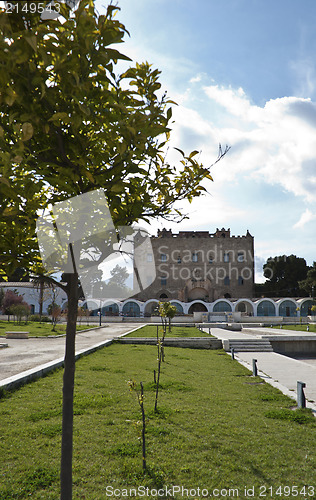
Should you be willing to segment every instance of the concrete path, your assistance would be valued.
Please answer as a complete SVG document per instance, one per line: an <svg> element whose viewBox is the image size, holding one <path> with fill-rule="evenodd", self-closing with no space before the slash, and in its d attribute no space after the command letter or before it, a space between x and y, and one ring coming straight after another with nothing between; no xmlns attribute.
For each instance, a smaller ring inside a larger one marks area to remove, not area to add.
<svg viewBox="0 0 316 500"><path fill-rule="evenodd" d="M8 339L2 338L0 341L9 346L0 349L0 387L5 386L11 381L32 373L44 367L48 369L52 366L56 366L61 365L64 357L65 349L65 336L48 337L21 339ZM133 331L144 325L126 324L110 324L103 327L77 333L76 340L76 354L84 352L106 344L114 338Z"/></svg>
<svg viewBox="0 0 316 500"><path fill-rule="evenodd" d="M257 359L258 374L267 382L276 387L284 393L297 401L297 381L305 382L306 386L304 392L306 396L306 406L313 409L316 413L316 356L303 356L289 357L273 352L246 352L240 351L235 353L235 359L252 371L252 360ZM281 329L281 330L266 328L245 328L240 332L233 332L219 328L215 328L210 330L212 335L222 340L237 339L244 339L256 337L263 339L265 335L296 336L310 335L310 332L296 332L291 330Z"/></svg>

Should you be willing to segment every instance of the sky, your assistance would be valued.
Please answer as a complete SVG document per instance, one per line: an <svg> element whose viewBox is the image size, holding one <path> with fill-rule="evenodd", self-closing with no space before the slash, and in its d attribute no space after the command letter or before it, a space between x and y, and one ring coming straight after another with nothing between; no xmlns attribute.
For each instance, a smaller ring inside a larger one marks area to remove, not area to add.
<svg viewBox="0 0 316 500"><path fill-rule="evenodd" d="M155 233L158 229L215 231L217 227L230 228L233 235L245 235L248 229L254 237L256 261L256 282L262 281L262 265L270 257L293 254L306 259L308 266L316 259L315 243L316 223L316 0L212 0L118 0L117 4L121 9L117 16L131 34L119 48L135 62L147 61L161 71L160 82L170 98L179 104L173 108L173 130L171 136L171 147L178 147L186 152L201 150L200 159L206 167L212 165L218 156L218 144L231 146L229 153L210 170L215 182L208 181L205 185L209 194L181 207L190 217L179 224L155 220L150 229ZM103 13L107 4L104 0L96 0L97 9Z"/></svg>
<svg viewBox="0 0 316 500"><path fill-rule="evenodd" d="M160 80L169 97L179 104L173 111L174 120L171 145L189 152L195 149L201 151L200 159L207 167L216 161L219 144L231 146L230 152L211 171L214 181L205 184L210 194L182 207L190 217L180 224L158 221L151 226L152 231L165 227L176 232L180 230L207 230L213 233L217 227L230 227L233 235L245 235L248 228L255 239L257 281L261 281L262 264L270 257L292 253L305 259L310 266L316 258L315 245L316 221L316 2L312 0L263 0L202 0L195 2L184 0L119 0L119 20L124 23L130 34L121 50L137 62L147 61L162 72ZM97 0L96 4L101 14L104 2Z"/></svg>

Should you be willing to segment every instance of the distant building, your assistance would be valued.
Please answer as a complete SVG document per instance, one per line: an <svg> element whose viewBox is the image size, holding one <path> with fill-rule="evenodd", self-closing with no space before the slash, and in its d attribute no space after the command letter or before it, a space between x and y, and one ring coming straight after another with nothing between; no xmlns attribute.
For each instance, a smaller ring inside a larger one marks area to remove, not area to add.
<svg viewBox="0 0 316 500"><path fill-rule="evenodd" d="M150 299L159 299L178 300L184 303L199 300L210 303L220 298L247 298L252 299L254 291L254 238L249 232L244 236L231 236L230 229L221 229L212 234L207 231L181 231L177 234L173 234L171 230L158 230L158 235L151 237L152 251L149 247L145 260L155 262L156 274L154 281L146 288L133 298L144 302ZM135 236L135 246L140 245L142 238L140 234ZM152 277L148 275L148 283L152 282Z"/></svg>
<svg viewBox="0 0 316 500"><path fill-rule="evenodd" d="M0 282L0 288L5 293L8 289L22 296L24 301L30 306L30 314L39 314L42 305L42 314L48 314L48 309L53 301L63 309L67 306L67 297L64 291L57 287L54 294L50 287L44 286L42 287L32 282Z"/></svg>

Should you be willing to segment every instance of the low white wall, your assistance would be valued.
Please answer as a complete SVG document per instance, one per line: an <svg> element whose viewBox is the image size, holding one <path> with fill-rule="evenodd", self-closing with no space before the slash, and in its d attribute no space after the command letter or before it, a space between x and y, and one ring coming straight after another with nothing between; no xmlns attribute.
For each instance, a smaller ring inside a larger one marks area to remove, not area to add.
<svg viewBox="0 0 316 500"><path fill-rule="evenodd" d="M283 317L279 316L252 316L248 317L242 317L240 321L244 324L249 323L259 323L257 322L263 323L278 324L282 322L283 321Z"/></svg>
<svg viewBox="0 0 316 500"><path fill-rule="evenodd" d="M192 316L176 316L172 319L171 323L194 323L199 320L197 320ZM159 323L161 320L159 316L154 316L150 318L150 322L153 323Z"/></svg>

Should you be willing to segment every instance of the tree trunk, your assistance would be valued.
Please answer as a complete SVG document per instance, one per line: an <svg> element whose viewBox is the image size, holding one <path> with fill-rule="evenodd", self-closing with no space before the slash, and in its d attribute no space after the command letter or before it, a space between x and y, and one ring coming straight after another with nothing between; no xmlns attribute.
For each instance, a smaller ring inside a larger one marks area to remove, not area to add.
<svg viewBox="0 0 316 500"><path fill-rule="evenodd" d="M40 321L41 321L43 313L43 301L44 287L44 283L42 280L40 283L40 289L39 306L39 311Z"/></svg>
<svg viewBox="0 0 316 500"><path fill-rule="evenodd" d="M72 465L73 443L73 403L74 389L75 367L75 339L76 325L78 310L78 273L68 274L68 309L66 335L66 343L64 363L63 388L62 434L61 461L61 491L60 500L72 500Z"/></svg>
<svg viewBox="0 0 316 500"><path fill-rule="evenodd" d="M147 467L146 466L146 440L145 442L146 436L146 423L144 405L144 399L143 384L141 381L140 385L141 389L141 402L142 422L142 457L143 471L145 472Z"/></svg>

